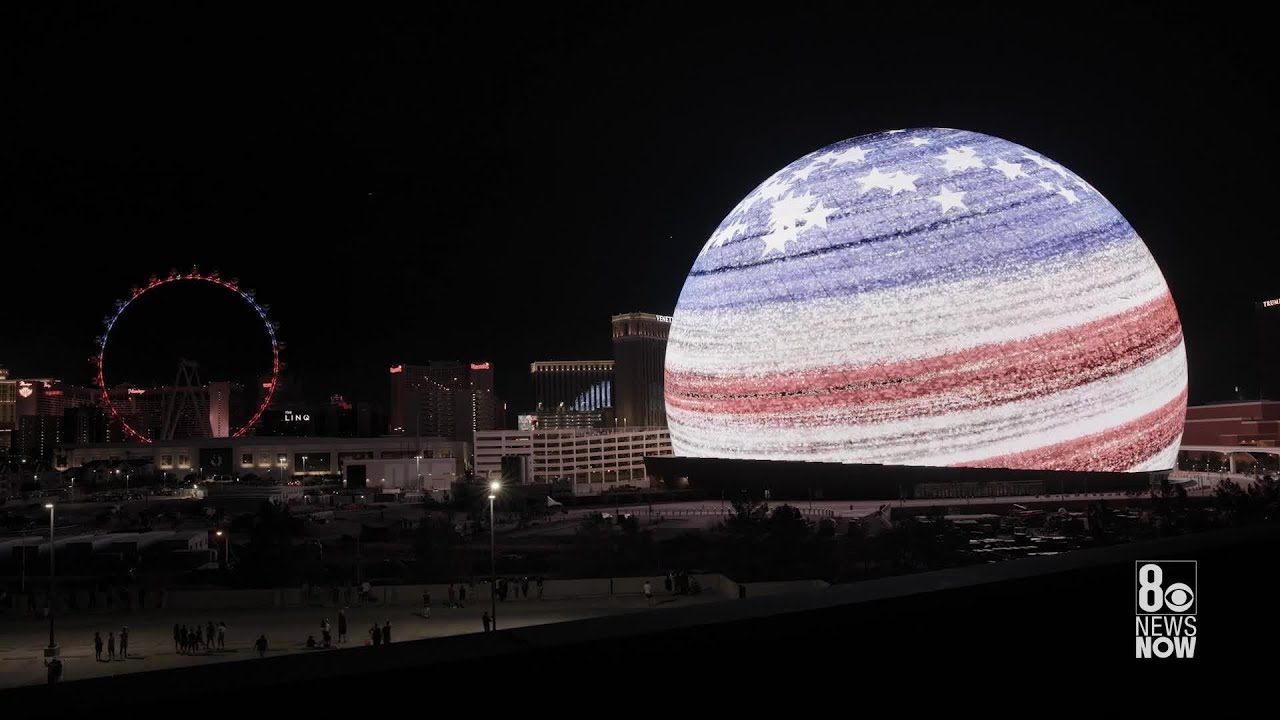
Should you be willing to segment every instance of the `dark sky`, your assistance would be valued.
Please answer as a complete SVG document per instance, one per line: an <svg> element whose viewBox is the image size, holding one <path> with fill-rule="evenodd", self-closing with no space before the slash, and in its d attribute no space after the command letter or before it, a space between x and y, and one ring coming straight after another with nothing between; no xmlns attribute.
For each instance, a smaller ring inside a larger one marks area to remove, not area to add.
<svg viewBox="0 0 1280 720"><path fill-rule="evenodd" d="M6 307L0 329L0 363L15 373L87 381L92 342L114 300L151 275L197 263L253 286L282 326L290 368L310 394L383 399L388 364L436 359L492 360L501 390L516 406L528 397L529 360L609 357L609 315L629 310L671 313L688 266L723 216L762 179L800 155L847 137L899 127L946 126L995 134L1043 153L1087 178L1129 218L1157 257L1180 307L1190 355L1192 402L1229 397L1235 384L1251 388L1251 302L1280 294L1280 269L1263 261L1275 239L1261 217L1273 204L1269 137L1274 86L1260 22L1151 4L1123 11L1025 14L1029 5L966 3L948 10L913 4L900 11L871 11L858 4L815 5L802 13L740 2L720 17L690 17L692 3L675 10L433 11L425 15L190 15L55 13L13 18L2 31L6 65L0 253ZM124 316L116 380L172 374L172 357L189 352L216 369L259 362L262 339L225 299L177 293Z"/></svg>

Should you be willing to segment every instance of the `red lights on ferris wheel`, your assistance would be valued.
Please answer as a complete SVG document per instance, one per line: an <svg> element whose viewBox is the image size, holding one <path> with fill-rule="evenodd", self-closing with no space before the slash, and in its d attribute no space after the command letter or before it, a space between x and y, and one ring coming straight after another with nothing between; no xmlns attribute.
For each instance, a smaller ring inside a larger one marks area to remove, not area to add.
<svg viewBox="0 0 1280 720"><path fill-rule="evenodd" d="M241 437L259 423L263 414L270 404L278 385L280 374L285 367L279 358L285 344L277 338L279 324L269 319L267 313L269 306L257 304L252 290L240 290L237 279L223 280L216 270L207 274L201 274L196 266L192 266L190 274L182 275L175 269L171 269L168 276L162 279L152 274L145 289L134 286L131 290L130 299L117 301L115 313L104 317L105 332L94 339L99 351L89 361L97 367L96 378L102 402L127 435L141 442L150 442L150 439L141 434L124 419L111 399L105 377L105 353L112 328L133 301L155 288L175 282L204 282L219 286L240 296L257 313L269 335L272 354L272 365L269 381L262 383L267 392L248 422L231 433L231 437Z"/></svg>

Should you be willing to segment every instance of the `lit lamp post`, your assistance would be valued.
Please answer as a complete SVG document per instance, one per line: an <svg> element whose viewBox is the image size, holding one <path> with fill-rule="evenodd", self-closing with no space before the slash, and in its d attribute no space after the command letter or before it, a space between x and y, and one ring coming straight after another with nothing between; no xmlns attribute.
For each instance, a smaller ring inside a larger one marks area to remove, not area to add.
<svg viewBox="0 0 1280 720"><path fill-rule="evenodd" d="M44 656L51 658L58 656L58 648L55 638L54 614L56 591L56 575L54 537L55 525L55 504L49 503L44 506L49 510L50 518L50 538L49 542L50 558L50 585L48 603L49 625L49 643Z"/></svg>
<svg viewBox="0 0 1280 720"><path fill-rule="evenodd" d="M425 491L425 488L423 484L423 479L420 468L421 452L415 458L415 469L420 491Z"/></svg>
<svg viewBox="0 0 1280 720"><path fill-rule="evenodd" d="M306 465L308 456L304 455L301 457L302 463L302 474L306 475Z"/></svg>
<svg viewBox="0 0 1280 720"><path fill-rule="evenodd" d="M222 530L217 530L214 534L218 537L223 538L224 544L223 563L225 567L229 567L229 533L227 533Z"/></svg>
<svg viewBox="0 0 1280 720"><path fill-rule="evenodd" d="M501 483L493 480L490 484L490 492L489 496L490 504L491 555L491 611L490 615L493 629L497 631L496 622L496 552L495 529L495 502L497 494L501 487Z"/></svg>

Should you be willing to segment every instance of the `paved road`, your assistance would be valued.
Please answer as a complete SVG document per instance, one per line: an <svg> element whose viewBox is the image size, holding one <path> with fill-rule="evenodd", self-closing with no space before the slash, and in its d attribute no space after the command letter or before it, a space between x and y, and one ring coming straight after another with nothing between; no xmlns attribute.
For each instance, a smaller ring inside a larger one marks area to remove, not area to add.
<svg viewBox="0 0 1280 720"><path fill-rule="evenodd" d="M574 533L582 519L593 513L635 513L643 526L650 521L650 507L655 515L663 515L667 524L680 529L707 528L723 520L723 513L732 512L731 503L714 500L703 501L631 505L573 508L565 515L553 515L551 521L533 528L506 532L499 526L498 537L525 538L543 535L570 535ZM807 513L811 509L840 518L859 518L874 512L887 503L895 508L926 508L944 505L953 508L972 508L972 513L982 513L984 505L1003 506L1015 503L1044 508L1057 509L1051 503L1066 500L1102 500L1121 501L1130 497L1122 493L1103 493L1088 496L1059 495L965 498L858 501L817 501L797 500L771 501L771 506L789 504Z"/></svg>
<svg viewBox="0 0 1280 720"><path fill-rule="evenodd" d="M319 622L327 617L337 641L336 611L331 608L301 608L285 610L230 611L152 611L142 614L115 613L59 618L55 627L65 664L66 681L150 670L257 658L252 646L259 634L267 634L270 655L304 652L325 652L304 647L309 633L320 639ZM430 619L423 619L420 607L352 608L348 613L351 648L366 641L371 624L391 621L393 642L476 632L482 631L481 613L489 608L487 603L459 609L433 608ZM42 651L48 641L48 623L30 619L0 618L0 689L46 682ZM497 604L500 629L575 620L648 609L644 598L622 597L551 601L521 600ZM174 623L203 625L211 620L228 624L226 650L186 655L175 653L171 635ZM118 633L123 625L129 626L130 658L111 662L93 660L93 634L96 629L106 639L108 630ZM655 598L654 609L722 599L708 593L698 597Z"/></svg>

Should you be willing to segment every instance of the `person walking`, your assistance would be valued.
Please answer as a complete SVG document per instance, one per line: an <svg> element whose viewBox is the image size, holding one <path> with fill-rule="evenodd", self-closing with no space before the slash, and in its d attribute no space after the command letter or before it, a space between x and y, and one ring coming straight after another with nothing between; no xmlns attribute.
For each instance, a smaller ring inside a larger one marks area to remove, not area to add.
<svg viewBox="0 0 1280 720"><path fill-rule="evenodd" d="M382 634L380 628L375 622L369 631L369 636L370 634L372 644L376 647L381 645Z"/></svg>
<svg viewBox="0 0 1280 720"><path fill-rule="evenodd" d="M423 617L428 619L430 618L431 600L431 595L429 589L423 592Z"/></svg>
<svg viewBox="0 0 1280 720"><path fill-rule="evenodd" d="M217 637L218 649L221 650L225 649L225 644L226 626L224 621L220 621L217 627Z"/></svg>
<svg viewBox="0 0 1280 720"><path fill-rule="evenodd" d="M389 645L391 642L391 628L389 620L384 622L381 633L382 635L382 641L384 645Z"/></svg>
<svg viewBox="0 0 1280 720"><path fill-rule="evenodd" d="M255 649L258 651L260 659L264 657L268 646L265 634L262 634L255 642Z"/></svg>
<svg viewBox="0 0 1280 720"><path fill-rule="evenodd" d="M648 605L652 605L652 585L650 581L646 580L643 584L643 592L645 596Z"/></svg>
<svg viewBox="0 0 1280 720"><path fill-rule="evenodd" d="M175 650L175 653L180 652L182 636L180 626L175 623L173 630L173 638Z"/></svg>
<svg viewBox="0 0 1280 720"><path fill-rule="evenodd" d="M339 609L337 622L338 628L338 635L339 643L345 643L347 640L347 630L348 632L347 619L344 610Z"/></svg>
<svg viewBox="0 0 1280 720"><path fill-rule="evenodd" d="M111 661L115 659L115 653L116 641L114 632L109 632L107 643L108 661Z"/></svg>
<svg viewBox="0 0 1280 720"><path fill-rule="evenodd" d="M491 631L491 626L492 622L488 611L485 611L482 615L483 631L487 633Z"/></svg>
<svg viewBox="0 0 1280 720"><path fill-rule="evenodd" d="M100 632L95 631L94 638L95 661L101 661L104 644L103 640L101 637Z"/></svg>
<svg viewBox="0 0 1280 720"><path fill-rule="evenodd" d="M128 654L127 647L128 649L128 626L123 626L120 635L120 652L122 660L127 660Z"/></svg>

